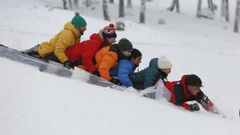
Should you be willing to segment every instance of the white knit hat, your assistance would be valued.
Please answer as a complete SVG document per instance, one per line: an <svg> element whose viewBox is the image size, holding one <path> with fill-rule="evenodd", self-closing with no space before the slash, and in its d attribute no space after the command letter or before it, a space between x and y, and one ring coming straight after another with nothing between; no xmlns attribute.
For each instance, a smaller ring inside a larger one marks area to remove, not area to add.
<svg viewBox="0 0 240 135"><path fill-rule="evenodd" d="M158 59L158 67L159 69L163 69L172 68L172 63L166 58L168 57L162 56L159 58Z"/></svg>

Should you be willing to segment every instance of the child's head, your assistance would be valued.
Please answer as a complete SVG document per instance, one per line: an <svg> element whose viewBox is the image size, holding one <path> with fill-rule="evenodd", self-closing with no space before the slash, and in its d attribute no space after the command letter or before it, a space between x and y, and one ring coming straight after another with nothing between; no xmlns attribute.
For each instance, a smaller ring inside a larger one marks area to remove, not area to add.
<svg viewBox="0 0 240 135"><path fill-rule="evenodd" d="M200 87L202 87L202 82L200 78L196 75L194 74L189 74L191 75L186 75L186 82L187 88L191 94L195 96L200 91Z"/></svg>
<svg viewBox="0 0 240 135"><path fill-rule="evenodd" d="M76 12L74 17L73 18L71 22L80 34L83 35L85 30L86 30L86 24L87 26L86 20L82 17L80 16L78 12Z"/></svg>
<svg viewBox="0 0 240 135"><path fill-rule="evenodd" d="M168 58L164 56L160 56L162 57L158 58L158 68L163 72L167 74L167 75L171 72L172 64L168 59Z"/></svg>
<svg viewBox="0 0 240 135"><path fill-rule="evenodd" d="M131 56L130 57L132 62L137 66L141 63L142 55L142 54L138 49L134 48L133 47L131 54Z"/></svg>
<svg viewBox="0 0 240 135"><path fill-rule="evenodd" d="M102 31L102 35L105 41L106 39L108 43L110 45L112 45L114 43L115 43L117 37L115 25L114 24L110 24L106 26L100 31Z"/></svg>
<svg viewBox="0 0 240 135"><path fill-rule="evenodd" d="M132 44L128 39L124 38L120 39L120 40L118 44L118 47L121 52L122 52L124 56L129 57L131 54L131 52L133 48Z"/></svg>

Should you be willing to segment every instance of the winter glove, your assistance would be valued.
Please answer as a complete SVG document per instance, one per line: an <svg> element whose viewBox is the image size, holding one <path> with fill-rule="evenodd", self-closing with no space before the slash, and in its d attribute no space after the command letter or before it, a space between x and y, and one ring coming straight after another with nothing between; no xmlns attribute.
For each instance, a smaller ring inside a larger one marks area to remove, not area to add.
<svg viewBox="0 0 240 135"><path fill-rule="evenodd" d="M64 67L68 68L69 69L74 69L74 64L68 60L69 61L64 62Z"/></svg>
<svg viewBox="0 0 240 135"><path fill-rule="evenodd" d="M114 84L121 86L123 84L117 79L113 78L109 81L112 82Z"/></svg>
<svg viewBox="0 0 240 135"><path fill-rule="evenodd" d="M219 113L218 109L216 107L210 99L201 91L197 94L197 95L196 99L198 103L200 103L203 108L208 111L215 113Z"/></svg>
<svg viewBox="0 0 240 135"><path fill-rule="evenodd" d="M196 103L192 104L190 106L190 111L199 111L200 109L199 105Z"/></svg>
<svg viewBox="0 0 240 135"><path fill-rule="evenodd" d="M96 76L100 76L100 75L98 71L98 70L95 71L91 73Z"/></svg>
<svg viewBox="0 0 240 135"><path fill-rule="evenodd" d="M161 76L160 77L163 81L166 80L167 80L167 78L168 74L167 74L160 69L159 70Z"/></svg>

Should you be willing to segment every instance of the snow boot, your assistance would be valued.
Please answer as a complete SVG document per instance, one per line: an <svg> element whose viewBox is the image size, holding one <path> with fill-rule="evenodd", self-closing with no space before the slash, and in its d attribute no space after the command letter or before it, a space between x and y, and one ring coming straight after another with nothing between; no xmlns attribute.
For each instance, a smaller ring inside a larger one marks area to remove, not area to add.
<svg viewBox="0 0 240 135"><path fill-rule="evenodd" d="M41 58L40 57L38 52L39 44L31 48L24 51L21 51L22 53L27 54L30 56L37 58Z"/></svg>

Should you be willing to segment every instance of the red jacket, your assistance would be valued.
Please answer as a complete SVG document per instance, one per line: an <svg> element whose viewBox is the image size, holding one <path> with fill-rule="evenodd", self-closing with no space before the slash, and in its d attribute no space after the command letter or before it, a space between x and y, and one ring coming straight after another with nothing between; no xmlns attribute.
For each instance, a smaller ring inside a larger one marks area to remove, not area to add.
<svg viewBox="0 0 240 135"><path fill-rule="evenodd" d="M186 75L182 76L182 77L180 81L166 82L164 82L165 87L170 91L171 95L170 102L176 105L182 106L184 109L191 110L191 106L187 103L185 102L190 101L194 101L194 100L201 104L201 105L204 109L208 111L217 112L217 111L211 100L209 100L207 96L201 91L195 96L191 95L191 93L187 90L186 81Z"/></svg>
<svg viewBox="0 0 240 135"><path fill-rule="evenodd" d="M96 71L97 68L95 66L93 60L96 53L101 47L101 46L103 43L103 41L100 35L96 33L90 36L90 40L87 40L80 43L76 44L73 46L69 48L65 51L65 53L71 62L75 63L79 61L81 61L81 65L83 65L83 68L90 72L92 72Z"/></svg>

